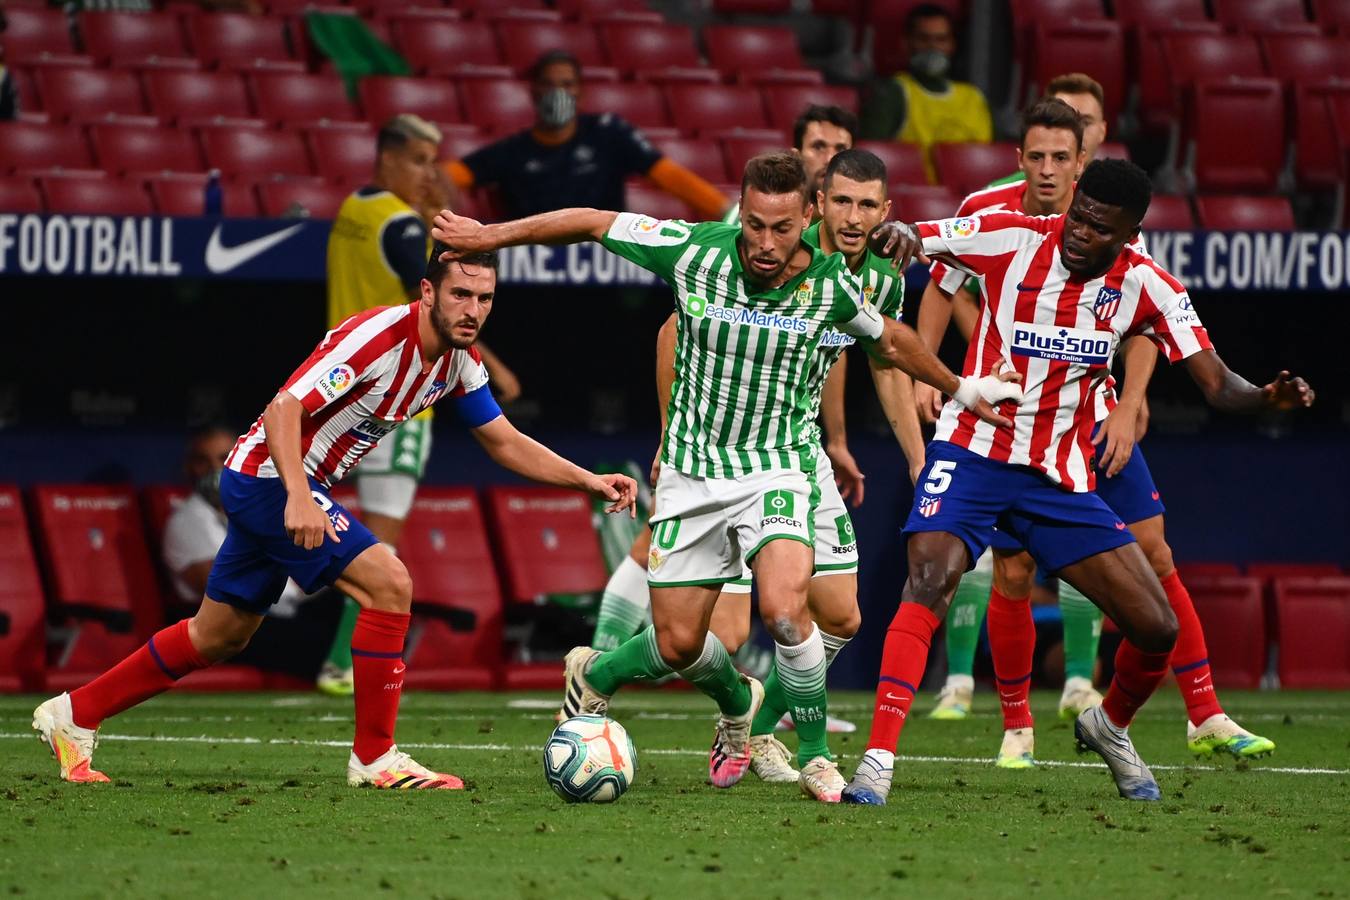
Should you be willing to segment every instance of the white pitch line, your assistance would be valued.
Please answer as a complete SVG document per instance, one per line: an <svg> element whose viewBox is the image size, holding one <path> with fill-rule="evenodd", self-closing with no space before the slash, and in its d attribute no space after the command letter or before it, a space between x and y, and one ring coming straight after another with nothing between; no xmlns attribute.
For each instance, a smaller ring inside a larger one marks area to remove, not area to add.
<svg viewBox="0 0 1350 900"><path fill-rule="evenodd" d="M141 735L100 734L100 741L242 745L271 745L329 747L349 747L351 741L244 737ZM542 752L540 747L485 743L410 742L400 744L402 748L464 751L469 752ZM897 762L952 764L987 766L992 765L992 759L943 756L896 755ZM1297 775L1350 775L1350 769L1253 766L1248 772ZM1105 769L1105 764L1077 761L1039 760L1037 767ZM707 750L649 748L640 751L644 754L678 756L706 756ZM1151 765L1150 769L1166 771L1227 771L1223 766L1205 766ZM0 739L31 740L36 736L32 733L0 733Z"/></svg>

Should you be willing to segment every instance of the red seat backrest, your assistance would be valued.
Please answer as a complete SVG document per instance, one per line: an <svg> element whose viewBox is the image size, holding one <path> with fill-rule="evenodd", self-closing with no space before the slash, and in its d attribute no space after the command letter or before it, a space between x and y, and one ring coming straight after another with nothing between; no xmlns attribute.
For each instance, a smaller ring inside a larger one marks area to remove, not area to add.
<svg viewBox="0 0 1350 900"><path fill-rule="evenodd" d="M361 80L359 88L362 103L368 121L377 128L397 115L410 112L432 122L457 122L463 119L459 97L452 82L442 78L417 78L397 76L369 76Z"/></svg>
<svg viewBox="0 0 1350 900"><path fill-rule="evenodd" d="M218 13L197 15L191 25L192 40L198 56L207 64L214 65L224 61L245 61L258 59L277 60L289 60L292 56L287 41L284 19L241 13Z"/></svg>
<svg viewBox="0 0 1350 900"><path fill-rule="evenodd" d="M13 485L0 485L0 611L8 620L8 634L0 634L0 690L40 690L44 651L45 613L41 581L31 543L19 488Z"/></svg>
<svg viewBox="0 0 1350 900"><path fill-rule="evenodd" d="M487 23L480 21L460 21L401 18L394 21L392 30L399 49L416 72L433 72L453 64L499 65L503 62L496 34Z"/></svg>
<svg viewBox="0 0 1350 900"><path fill-rule="evenodd" d="M243 77L236 72L160 71L147 78L147 88L151 103L151 110L167 123L176 120L204 120L220 117L249 117L252 111Z"/></svg>
<svg viewBox="0 0 1350 900"><path fill-rule="evenodd" d="M5 60L11 65L40 60L48 54L66 55L75 53L66 16L63 10L48 8L10 7L5 10L6 29L0 35L0 43L3 43Z"/></svg>
<svg viewBox="0 0 1350 900"><path fill-rule="evenodd" d="M556 50L565 50L577 57L583 67L604 65L607 61L594 28L588 23L564 23L533 21L503 21L495 26L506 63L522 75L543 54Z"/></svg>
<svg viewBox="0 0 1350 900"><path fill-rule="evenodd" d="M535 114L527 83L519 80L467 79L460 86L468 121L474 122L486 131L496 134L528 127L533 123Z"/></svg>
<svg viewBox="0 0 1350 900"><path fill-rule="evenodd" d="M302 178L297 179L266 181L259 184L259 193L263 214L270 217L282 217L290 214L294 207L304 208L310 218L329 220L335 219L342 204L350 192L347 187L316 180Z"/></svg>
<svg viewBox="0 0 1350 900"><path fill-rule="evenodd" d="M1149 208L1142 222L1142 226L1145 231L1188 230L1194 229L1195 223L1188 197L1176 195L1153 195ZM1238 574L1236 568L1232 574Z"/></svg>
<svg viewBox="0 0 1350 900"><path fill-rule="evenodd" d="M679 219L687 221L698 221L698 217L693 210L677 198L643 179L627 181L625 185L625 209L660 219Z"/></svg>
<svg viewBox="0 0 1350 900"><path fill-rule="evenodd" d="M698 140L690 138L671 138L653 141L657 148L667 157L713 183L721 183L729 180L724 156L716 142L711 140Z"/></svg>
<svg viewBox="0 0 1350 900"><path fill-rule="evenodd" d="M251 179L281 175L305 176L315 173L302 137L296 132L276 132L248 129L213 128L203 130L203 144L209 165L220 170L224 176Z"/></svg>
<svg viewBox="0 0 1350 900"><path fill-rule="evenodd" d="M1292 209L1287 198L1280 196L1214 196L1196 196L1196 206L1200 225L1203 229L1241 231L1246 230L1293 231L1295 226Z"/></svg>
<svg viewBox="0 0 1350 900"><path fill-rule="evenodd" d="M252 77L255 99L259 115L266 120L290 128L310 123L328 121L359 121L363 118L359 109L348 99L342 79L336 75L280 73L259 73Z"/></svg>
<svg viewBox="0 0 1350 900"><path fill-rule="evenodd" d="M1328 577L1318 578L1296 577L1276 578L1274 589L1280 641L1279 670L1281 685L1287 688L1350 689L1350 577Z"/></svg>
<svg viewBox="0 0 1350 900"><path fill-rule="evenodd" d="M700 63L693 32L688 26L671 24L658 26L642 23L615 23L600 26L603 43L608 50L612 64L624 71L641 73L673 67L698 67Z"/></svg>
<svg viewBox="0 0 1350 900"><path fill-rule="evenodd" d="M856 114L859 108L858 92L849 87L803 84L768 84L761 88L771 127L790 129L798 117L810 105L838 106Z"/></svg>
<svg viewBox="0 0 1350 900"><path fill-rule="evenodd" d="M1124 32L1119 24L1110 20L1092 21L1052 21L1039 22L1034 29L1034 63L1032 81L1042 92L1051 79L1067 72L1081 72L1090 75L1102 86L1105 99L1105 113L1108 122L1112 122L1124 107L1126 84Z"/></svg>
<svg viewBox="0 0 1350 900"><path fill-rule="evenodd" d="M421 487L405 525L398 552L413 578L415 599L429 604L471 609L483 615L500 616L502 597L482 508L474 489L467 487Z"/></svg>
<svg viewBox="0 0 1350 900"><path fill-rule="evenodd" d="M671 118L660 90L651 83L597 82L587 84L581 99L581 108L583 112L599 114L612 113L639 128L671 126Z"/></svg>
<svg viewBox="0 0 1350 900"><path fill-rule="evenodd" d="M871 152L878 156L886 166L888 185L906 184L913 185L928 185L922 151L917 145L892 141L859 141L854 145L859 149ZM949 213L955 214L955 206Z"/></svg>
<svg viewBox="0 0 1350 900"><path fill-rule="evenodd" d="M189 131L173 128L115 123L103 123L90 127L90 133L97 158L102 167L112 173L185 172L205 172L206 168L197 140Z"/></svg>
<svg viewBox="0 0 1350 900"><path fill-rule="evenodd" d="M1278 81L1268 78L1244 78L1219 81L1202 80L1195 84L1190 127L1194 142L1194 169L1197 188L1203 191L1271 191L1275 189L1285 154L1284 98ZM1253 122L1263 123L1260 129L1251 128Z"/></svg>
<svg viewBox="0 0 1350 900"><path fill-rule="evenodd" d="M13 213L37 213L43 211L43 200L33 179L23 175L0 175L0 209Z"/></svg>
<svg viewBox="0 0 1350 900"><path fill-rule="evenodd" d="M997 142L989 144L969 143L941 143L933 145L931 150L940 183L964 196L987 185L992 181L1008 174L1017 157L1016 153L1017 145L1012 142Z"/></svg>
<svg viewBox="0 0 1350 900"><path fill-rule="evenodd" d="M607 575L592 521L591 502L587 496L579 492L543 487L491 487L486 492L489 524L504 572L507 595L513 602L533 602L537 597L557 593L579 593L603 589Z"/></svg>
<svg viewBox="0 0 1350 900"><path fill-rule="evenodd" d="M49 210L56 212L98 215L154 215L154 207L142 182L98 174L87 176L61 176L40 178L39 184Z"/></svg>
<svg viewBox="0 0 1350 900"><path fill-rule="evenodd" d="M1186 585L1205 632L1209 664L1215 685L1245 689L1258 689L1266 667L1267 649L1262 581L1254 576L1187 576ZM1194 677L1183 670L1177 673L1178 680Z"/></svg>
<svg viewBox="0 0 1350 900"><path fill-rule="evenodd" d="M962 197L946 186L938 185L900 185L891 191L890 198L892 202L892 217L908 222L939 220L954 217L962 201Z"/></svg>
<svg viewBox="0 0 1350 900"><path fill-rule="evenodd" d="M711 25L703 29L702 35L711 65L725 73L736 73L758 69L795 69L804 67L795 31L785 26L757 26Z"/></svg>
<svg viewBox="0 0 1350 900"><path fill-rule="evenodd" d="M80 31L86 51L100 63L133 64L157 57L183 58L192 56L185 42L178 17L170 13L103 11L82 12L79 17Z"/></svg>

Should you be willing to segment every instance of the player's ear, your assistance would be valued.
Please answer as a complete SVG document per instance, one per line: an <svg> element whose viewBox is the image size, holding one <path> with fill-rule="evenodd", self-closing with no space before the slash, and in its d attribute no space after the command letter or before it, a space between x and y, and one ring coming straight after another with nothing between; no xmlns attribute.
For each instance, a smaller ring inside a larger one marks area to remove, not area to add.
<svg viewBox="0 0 1350 900"><path fill-rule="evenodd" d="M892 203L891 199L885 199L882 204L881 211L881 216L883 221L889 220Z"/></svg>
<svg viewBox="0 0 1350 900"><path fill-rule="evenodd" d="M436 287L427 278L422 278L420 284L420 298L423 304L429 306L434 306L435 302Z"/></svg>

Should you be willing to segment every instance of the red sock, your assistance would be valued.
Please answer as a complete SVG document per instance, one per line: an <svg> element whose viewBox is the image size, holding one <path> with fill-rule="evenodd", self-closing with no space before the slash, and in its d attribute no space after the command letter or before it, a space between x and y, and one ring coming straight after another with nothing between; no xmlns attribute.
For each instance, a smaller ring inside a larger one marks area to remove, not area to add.
<svg viewBox="0 0 1350 900"><path fill-rule="evenodd" d="M73 719L80 727L97 728L103 720L134 706L170 688L180 678L191 672L211 665L211 661L202 657L192 644L189 635L189 620L184 619L156 633L146 644L92 681L70 693Z"/></svg>
<svg viewBox="0 0 1350 900"><path fill-rule="evenodd" d="M368 764L387 752L394 743L394 734L405 666L401 657L411 615L406 613L395 613L363 608L358 614L352 637L355 721L354 753L363 764Z"/></svg>
<svg viewBox="0 0 1350 900"><path fill-rule="evenodd" d="M1140 707L1145 703L1165 677L1170 653L1145 653L1126 640L1120 644L1115 660L1115 675L1102 705L1103 710L1111 721L1120 728L1128 726Z"/></svg>
<svg viewBox="0 0 1350 900"><path fill-rule="evenodd" d="M1223 712L1215 691L1209 665L1204 633L1188 592L1181 580L1178 572L1175 571L1161 582L1178 623L1178 636L1170 661L1192 725L1199 725L1209 717Z"/></svg>
<svg viewBox="0 0 1350 900"><path fill-rule="evenodd" d="M1036 634L1030 603L1030 597L1015 599L1004 596L995 588L991 592L986 621L1003 716L1005 730L1033 727L1033 719L1029 704L1029 698Z"/></svg>
<svg viewBox="0 0 1350 900"><path fill-rule="evenodd" d="M923 676L932 637L940 622L929 609L916 602L903 602L887 631L870 735L867 749L882 749L894 753L918 684Z"/></svg>

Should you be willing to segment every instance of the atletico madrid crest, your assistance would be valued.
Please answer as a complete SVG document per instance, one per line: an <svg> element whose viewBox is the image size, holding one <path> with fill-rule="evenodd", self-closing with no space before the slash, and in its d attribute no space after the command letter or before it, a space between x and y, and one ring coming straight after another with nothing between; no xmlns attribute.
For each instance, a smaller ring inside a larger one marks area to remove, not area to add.
<svg viewBox="0 0 1350 900"><path fill-rule="evenodd" d="M936 514L940 511L941 503L941 499L937 497L925 496L919 501L918 512L924 517L930 517Z"/></svg>
<svg viewBox="0 0 1350 900"><path fill-rule="evenodd" d="M1099 321L1108 322L1117 314L1122 298L1122 292L1117 288L1101 287L1093 306L1093 314Z"/></svg>

